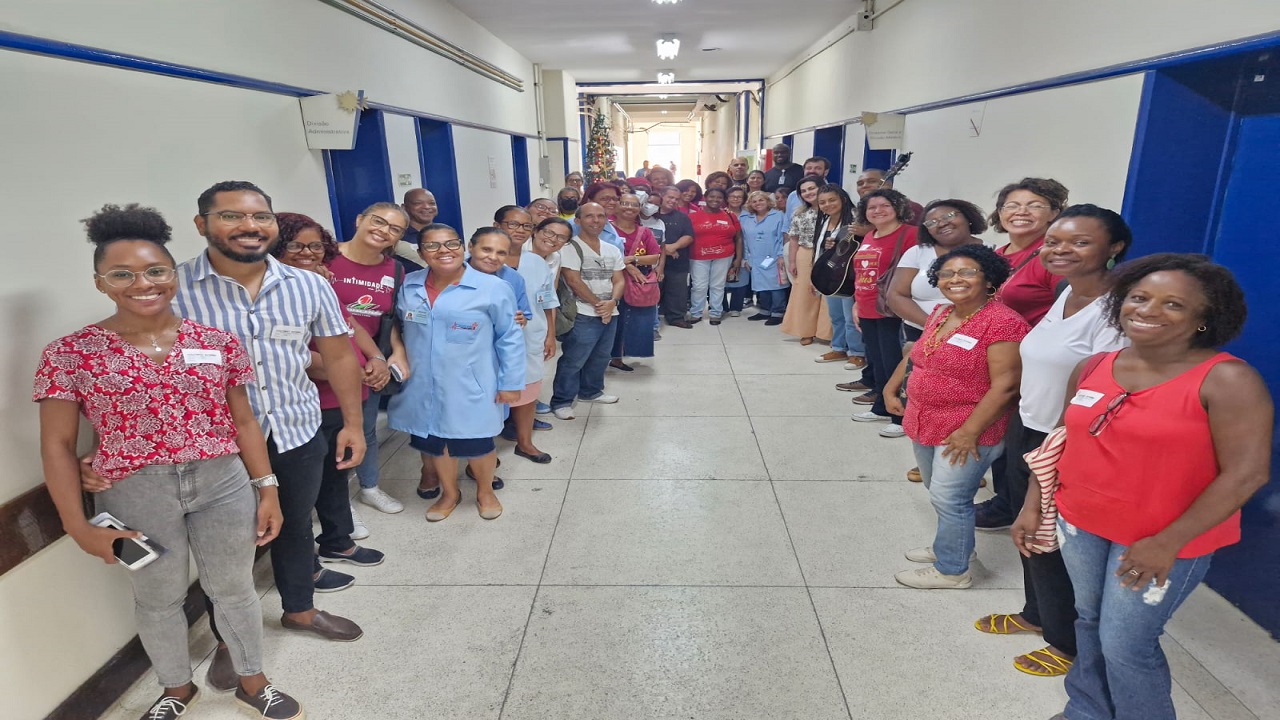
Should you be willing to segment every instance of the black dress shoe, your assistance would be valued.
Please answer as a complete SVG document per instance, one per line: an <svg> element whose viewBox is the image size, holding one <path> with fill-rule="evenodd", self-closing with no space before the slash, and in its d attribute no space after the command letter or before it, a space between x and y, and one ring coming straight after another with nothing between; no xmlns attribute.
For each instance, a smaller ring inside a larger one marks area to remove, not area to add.
<svg viewBox="0 0 1280 720"><path fill-rule="evenodd" d="M516 455L522 457L539 464L547 464L551 462L552 458L548 453L544 452L537 454L526 453L517 447L514 451Z"/></svg>
<svg viewBox="0 0 1280 720"><path fill-rule="evenodd" d="M783 317L770 317L765 323L766 326L775 326L779 325L783 323Z"/></svg>
<svg viewBox="0 0 1280 720"><path fill-rule="evenodd" d="M287 616L282 616L281 621L283 628L290 630L311 632L326 639L344 642L349 642L357 640L364 634L361 628L355 623L348 619L330 614L319 610L312 619L312 623L307 625L290 620Z"/></svg>
<svg viewBox="0 0 1280 720"><path fill-rule="evenodd" d="M691 325L693 324L697 324L701 322L703 318L699 317L695 318L692 318L692 319L688 321Z"/></svg>
<svg viewBox="0 0 1280 720"><path fill-rule="evenodd" d="M749 321L763 321L771 319L770 315L762 313L759 313L748 318Z"/></svg>
<svg viewBox="0 0 1280 720"><path fill-rule="evenodd" d="M692 324L688 321L681 319L682 320L670 321L666 324L670 325L668 326L685 329L692 329Z"/></svg>

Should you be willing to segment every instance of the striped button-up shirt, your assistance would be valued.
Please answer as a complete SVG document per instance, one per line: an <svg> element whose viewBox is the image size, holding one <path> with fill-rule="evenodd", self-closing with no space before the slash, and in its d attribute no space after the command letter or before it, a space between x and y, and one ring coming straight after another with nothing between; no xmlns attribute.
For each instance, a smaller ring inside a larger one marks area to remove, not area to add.
<svg viewBox="0 0 1280 720"><path fill-rule="evenodd" d="M236 334L252 358L258 382L249 386L249 400L263 430L281 453L309 442L319 430L321 412L317 388L305 373L311 359L308 346L313 336L325 337L348 334L348 327L333 288L320 275L283 265L273 257L267 257L267 270L256 298L250 299L248 291L235 280L217 274L205 252L178 266L178 291L173 304L176 313L192 321Z"/></svg>

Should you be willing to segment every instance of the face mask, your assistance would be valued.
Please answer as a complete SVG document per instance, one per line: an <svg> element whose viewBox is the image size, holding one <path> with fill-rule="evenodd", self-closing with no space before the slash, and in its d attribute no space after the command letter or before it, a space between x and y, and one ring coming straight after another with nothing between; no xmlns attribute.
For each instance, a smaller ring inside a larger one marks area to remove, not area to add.
<svg viewBox="0 0 1280 720"><path fill-rule="evenodd" d="M647 202L648 198L648 193L643 190L636 190L635 193L636 196L639 200L642 205Z"/></svg>
<svg viewBox="0 0 1280 720"><path fill-rule="evenodd" d="M646 203L641 207L641 212L644 217L651 217L659 211L659 207L652 203Z"/></svg>
<svg viewBox="0 0 1280 720"><path fill-rule="evenodd" d="M579 203L574 197L565 197L559 199L557 204L561 213L564 214L571 214L576 212Z"/></svg>

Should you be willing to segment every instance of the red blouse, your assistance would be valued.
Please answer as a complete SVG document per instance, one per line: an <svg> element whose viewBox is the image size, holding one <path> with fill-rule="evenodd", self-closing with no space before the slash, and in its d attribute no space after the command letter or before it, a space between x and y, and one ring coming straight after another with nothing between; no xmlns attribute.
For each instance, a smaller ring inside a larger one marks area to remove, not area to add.
<svg viewBox="0 0 1280 720"><path fill-rule="evenodd" d="M1063 279L1049 272L1038 256L1044 244L1042 237L1021 251L1005 254L1011 248L1007 244L997 250L1016 270L997 292L996 299L1018 312L1033 327L1046 315L1056 299L1056 286Z"/></svg>
<svg viewBox="0 0 1280 720"><path fill-rule="evenodd" d="M993 344L1003 342L1021 342L1031 327L1015 312L1003 304L992 301L987 304L944 340L938 348L926 354L928 342L937 326L945 322L953 305L941 305L929 317L920 340L916 342L910 355L913 367L907 387L908 399L903 425L907 435L921 445L940 446L951 433L960 428L991 386L987 349ZM979 436L977 445L996 446L1005 436L1009 414L1008 409Z"/></svg>
<svg viewBox="0 0 1280 720"><path fill-rule="evenodd" d="M47 345L34 379L33 401L56 398L77 403L100 437L100 447L92 466L96 472L114 483L145 466L183 463L238 453L235 425L227 402L227 389L255 381L250 358L234 334L183 320L170 355L159 364L114 333L93 324Z"/></svg>
<svg viewBox="0 0 1280 720"><path fill-rule="evenodd" d="M1125 547L1160 532L1181 516L1218 476L1219 469L1207 412L1199 396L1205 376L1219 363L1240 360L1227 353L1220 353L1174 378L1150 388L1129 393L1111 413L1108 422L1095 437L1088 430L1124 390L1114 379L1113 368L1117 352L1109 353L1078 385L1078 393L1065 408L1066 446L1058 465L1060 483L1056 496L1060 515L1069 523ZM1240 540L1240 511L1191 541L1178 554L1178 558L1193 558L1208 554Z"/></svg>
<svg viewBox="0 0 1280 720"><path fill-rule="evenodd" d="M699 207L688 214L694 231L694 240L691 260L711 260L735 256L736 250L736 236L740 229L740 223L737 217L722 210L713 213Z"/></svg>

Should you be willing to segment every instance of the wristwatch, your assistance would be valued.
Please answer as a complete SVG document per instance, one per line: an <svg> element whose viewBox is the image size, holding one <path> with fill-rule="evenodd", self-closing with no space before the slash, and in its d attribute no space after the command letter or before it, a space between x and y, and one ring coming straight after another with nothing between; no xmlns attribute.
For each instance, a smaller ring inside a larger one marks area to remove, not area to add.
<svg viewBox="0 0 1280 720"><path fill-rule="evenodd" d="M269 474L269 475L256 479L251 479L251 484L256 488L261 489L265 487L277 487L279 484L276 474Z"/></svg>

